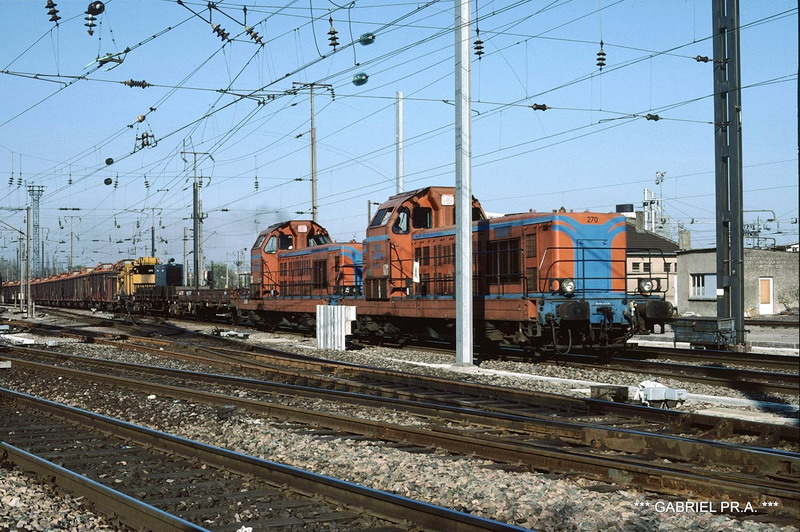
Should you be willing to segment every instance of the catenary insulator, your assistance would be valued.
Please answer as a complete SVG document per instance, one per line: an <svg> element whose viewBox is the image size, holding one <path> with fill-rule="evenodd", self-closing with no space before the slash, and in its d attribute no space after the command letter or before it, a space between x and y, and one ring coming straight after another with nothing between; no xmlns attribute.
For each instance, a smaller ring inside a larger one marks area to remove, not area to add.
<svg viewBox="0 0 800 532"><path fill-rule="evenodd" d="M645 115L646 120L655 121L657 121L661 119L661 117L657 114L649 114Z"/></svg>
<svg viewBox="0 0 800 532"><path fill-rule="evenodd" d="M143 80L139 81L131 79L121 83L127 86L132 88L135 87L147 88L147 87L151 86L149 83Z"/></svg>
<svg viewBox="0 0 800 532"><path fill-rule="evenodd" d="M328 33L329 35L329 45L334 48L334 52L339 43L337 36L338 32L335 29L333 25L333 21L332 17L329 17L330 28Z"/></svg>
<svg viewBox="0 0 800 532"><path fill-rule="evenodd" d="M602 71L602 69L606 64L605 60L606 58L606 53L603 48L603 42L601 39L600 44L600 48L598 52L597 53L597 59L596 66L598 66Z"/></svg>
<svg viewBox="0 0 800 532"><path fill-rule="evenodd" d="M97 26L94 22L96 19L93 15L89 14L85 19L87 22L83 25L88 28L87 32L91 37L94 33L94 29L93 28Z"/></svg>
<svg viewBox="0 0 800 532"><path fill-rule="evenodd" d="M482 50L484 49L483 45L483 41L478 38L474 41L474 45L475 55L480 59L483 54L486 53Z"/></svg>
<svg viewBox="0 0 800 532"><path fill-rule="evenodd" d="M711 59L707 56L701 56L699 55L694 58L697 62L702 62L707 63L711 61Z"/></svg>

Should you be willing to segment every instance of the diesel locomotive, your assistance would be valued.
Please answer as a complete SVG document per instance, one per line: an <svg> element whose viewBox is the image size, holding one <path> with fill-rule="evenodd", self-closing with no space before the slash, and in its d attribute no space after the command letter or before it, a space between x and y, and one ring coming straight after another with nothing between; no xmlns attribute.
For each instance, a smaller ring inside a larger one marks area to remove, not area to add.
<svg viewBox="0 0 800 532"><path fill-rule="evenodd" d="M294 220L273 225L260 233L250 251L250 286L232 290L180 287L179 265L162 265L154 258L142 258L34 282L33 296L43 303L106 307L179 316L185 314L228 316L232 321L245 317L253 323L269 329L283 327L314 331L316 305L349 305L357 307L353 335L376 341L403 343L410 340L452 342L455 334L455 189L451 187L428 187L395 195L383 202L370 222L363 242L333 242L325 229L314 221ZM621 214L556 211L545 213L531 212L488 218L478 199L472 199L473 303L475 340L483 349L512 346L533 353L580 349L601 351L620 347L636 332L653 331L671 320L675 309L664 298L667 278L639 277L631 291L626 267L626 220ZM14 283L5 284L6 301L14 293Z"/></svg>

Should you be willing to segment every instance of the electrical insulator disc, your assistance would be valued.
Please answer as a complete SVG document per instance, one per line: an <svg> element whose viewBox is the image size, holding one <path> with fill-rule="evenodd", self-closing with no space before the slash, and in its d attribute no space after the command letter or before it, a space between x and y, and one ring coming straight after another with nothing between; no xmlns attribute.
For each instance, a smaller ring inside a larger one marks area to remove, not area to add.
<svg viewBox="0 0 800 532"><path fill-rule="evenodd" d="M364 33L366 34L362 34L359 38L358 41L361 45L366 46L374 43L374 42L376 38L375 34L371 33Z"/></svg>
<svg viewBox="0 0 800 532"><path fill-rule="evenodd" d="M108 165L110 165L114 163L114 162L113 158L108 158L105 160L105 164Z"/></svg>
<svg viewBox="0 0 800 532"><path fill-rule="evenodd" d="M359 86L366 84L368 80L369 76L365 73L362 72L357 74L353 76L352 82L354 85Z"/></svg>
<svg viewBox="0 0 800 532"><path fill-rule="evenodd" d="M142 122L146 119L145 115L139 115L137 118L137 122L141 123Z"/></svg>
<svg viewBox="0 0 800 532"><path fill-rule="evenodd" d="M107 185L111 185L113 182L113 180L109 177L104 179L104 184Z"/></svg>

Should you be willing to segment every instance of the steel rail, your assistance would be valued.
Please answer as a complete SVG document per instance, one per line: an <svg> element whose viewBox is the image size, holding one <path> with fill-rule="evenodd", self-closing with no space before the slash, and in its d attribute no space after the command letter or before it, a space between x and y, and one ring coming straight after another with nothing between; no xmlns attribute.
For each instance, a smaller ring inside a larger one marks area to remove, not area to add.
<svg viewBox="0 0 800 532"><path fill-rule="evenodd" d="M192 351L205 351L225 358L225 360L215 360L198 354L169 351L163 347L176 346L175 341L142 337L127 337L132 341L156 344L159 348L84 335L87 340L96 343L130 349L233 369L261 373L265 372L296 379L297 373L287 368L292 367L321 372L319 376L301 376L306 381L314 380L332 388L343 386L342 379L347 379L347 386L357 389L355 380L368 379L359 391L390 397L410 399L427 399L423 395L408 390L386 387L385 384L405 386L412 390L427 389L453 394L453 399L442 398L440 403L461 406L464 400L457 397L484 398L488 401L504 402L508 404L486 405L484 409L519 415L519 410L509 408L509 404L526 405L539 410L545 405L549 416L560 413L571 415L587 415L610 414L667 424L682 428L716 432L721 436L739 434L762 436L769 434L776 438L791 442L800 441L800 435L794 427L783 425L778 426L732 418L721 418L709 415L651 408L643 406L493 386L464 381L384 370L301 355L289 354L265 347L262 352L245 352L222 348L204 348L193 345L188 348Z"/></svg>
<svg viewBox="0 0 800 532"><path fill-rule="evenodd" d="M123 386L138 386L147 391L191 401L223 405L233 404L244 409L275 417L292 419L323 426L330 426L353 433L423 445L433 445L464 454L475 453L495 460L526 464L536 469L554 472L578 472L590 478L636 486L663 493L682 495L688 492L711 497L724 497L742 500L747 497L770 498L780 500L784 509L800 501L800 495L795 482L760 480L750 475L738 476L734 474L699 471L692 467L676 465L664 466L655 465L647 458L598 456L585 451L535 443L511 443L498 439L470 436L443 429L429 430L385 424L271 404L214 393L75 370L51 367L41 367L50 371L63 370L67 374ZM753 468L759 460L779 478L797 471L800 461L795 453L780 452L774 456L763 450L745 450L715 442L713 446L720 455L730 454L731 463L742 464L741 458ZM691 440L672 437L664 439L673 442L657 449L691 445ZM602 437L602 429L591 427L597 437ZM621 434L612 435L624 446ZM774 460L778 467L768 467L767 463ZM628 450L636 446L636 436ZM30 367L43 366L36 363L29 363Z"/></svg>
<svg viewBox="0 0 800 532"><path fill-rule="evenodd" d="M113 516L123 523L135 529L153 530L169 532L190 531L201 532L209 530L191 523L104 485L37 456L3 441L0 441L0 460L12 462L22 469L43 476L55 485L80 497L85 497L101 513Z"/></svg>
<svg viewBox="0 0 800 532"><path fill-rule="evenodd" d="M746 392L758 392L772 394L798 395L800 391L800 374L781 373L702 365L689 365L666 362L645 361L627 358L615 357L607 363L597 363L595 358L588 361L561 356L562 362L555 363L575 367L619 371L629 373L646 373L650 375L673 378L679 380L729 388Z"/></svg>
<svg viewBox="0 0 800 532"><path fill-rule="evenodd" d="M725 351L706 349L691 349L666 347L638 346L630 347L620 354L634 359L651 358L663 358L672 360L692 362L708 362L720 364L730 364L748 367L765 368L776 370L796 371L800 363L800 358L796 355L784 355L760 353L752 353Z"/></svg>
<svg viewBox="0 0 800 532"><path fill-rule="evenodd" d="M587 423L579 423L556 419L549 416L533 417L517 414L506 414L462 406L458 407L367 395L348 391L326 389L222 375L105 360L18 347L15 351L30 353L103 367L116 373L112 375L96 373L74 368L64 368L21 359L7 357L19 366L98 380L110 384L132 387L146 392L155 391L181 395L185 400L198 400L220 405L230 403L228 399L219 400L217 394L184 392L185 388L145 381L119 375L120 371L126 369L154 375L233 386L238 390L247 389L259 392L351 403L363 406L382 408L389 406L418 415L441 418L534 435L539 438L559 440L572 444L630 453L655 453L664 458L686 462L727 465L732 463L770 474L781 474L792 469L792 460L797 455L767 448L736 445L684 436L666 435L640 430ZM352 418L271 404L265 411L261 402L245 402L244 405L258 409L259 413L305 422L312 420L327 427L342 430L353 430ZM382 431L362 428L358 434L380 436ZM485 456L491 459L501 459L497 456Z"/></svg>
<svg viewBox="0 0 800 532"><path fill-rule="evenodd" d="M346 505L362 508L372 513L396 522L410 521L426 529L460 532L472 532L490 530L525 530L516 526L487 519L329 477L271 461L239 453L215 446L158 431L106 416L0 387L0 393L19 403L97 430L104 431L148 447L244 475L252 475L273 484L286 485L309 496L322 496Z"/></svg>

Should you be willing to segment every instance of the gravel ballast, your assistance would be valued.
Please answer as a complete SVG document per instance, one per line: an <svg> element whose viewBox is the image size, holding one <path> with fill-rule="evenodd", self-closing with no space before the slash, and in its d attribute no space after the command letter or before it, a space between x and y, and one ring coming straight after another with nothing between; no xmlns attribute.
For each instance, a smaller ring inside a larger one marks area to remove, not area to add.
<svg viewBox="0 0 800 532"><path fill-rule="evenodd" d="M793 528L733 519L716 513L664 511L666 500L629 490L609 491L595 482L537 474L506 471L487 460L446 457L443 453L425 454L408 453L368 441L326 440L291 431L270 420L239 412L220 420L216 408L158 397L150 399L141 394L55 377L32 380L20 372L0 372L0 385L95 411L168 432L365 485L530 528L555 530L797 530ZM327 352L322 355L309 347L313 340L253 333L250 342L345 361L529 389L568 394L575 386L498 374L482 375L453 373L453 356L370 347L357 352ZM635 386L638 377L606 371L538 366L537 373L545 369L562 378L609 382ZM151 364L156 357L57 339L81 354ZM529 364L493 361L481 364L481 368L524 373L532 371ZM47 521L48 508L26 507L29 520ZM220 370L178 362L164 363L162 358L160 365L216 372ZM675 383L694 392L716 394L732 391L713 387L699 392L694 384ZM0 469L0 490L13 491L16 484ZM404 423L396 413L383 409L369 415ZM12 522L11 509L3 499L0 522ZM323 402L297 401L298 405L307 408ZM96 530L79 524L66 529ZM193 322L186 327L193 329L205 328ZM342 405L346 415L356 415ZM47 497L56 508L55 498Z"/></svg>

